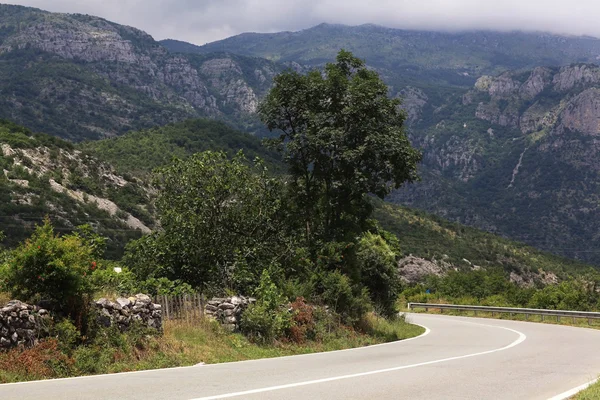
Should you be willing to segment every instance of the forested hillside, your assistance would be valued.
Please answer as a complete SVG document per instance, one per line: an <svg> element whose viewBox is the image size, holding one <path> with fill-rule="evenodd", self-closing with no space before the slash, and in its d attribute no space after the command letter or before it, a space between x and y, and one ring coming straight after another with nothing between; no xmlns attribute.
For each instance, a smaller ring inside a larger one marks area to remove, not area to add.
<svg viewBox="0 0 600 400"><path fill-rule="evenodd" d="M83 143L80 147L101 159L108 162L123 173L131 173L142 176L146 176L156 167L167 165L172 161L173 157L186 158L193 154L204 151L213 150L225 151L228 155L233 155L241 150L250 158L259 157L273 166L281 161L278 153L269 150L262 145L261 140L250 134L236 130L221 122L204 119L195 119L141 131L128 133L120 137Z"/></svg>
<svg viewBox="0 0 600 400"><path fill-rule="evenodd" d="M79 225L90 224L100 234L108 237L108 256L113 257L120 255L127 242L149 232L154 224L147 186L140 180L129 176L125 178L117 174L112 167L76 149L72 144L44 134L34 134L30 131L5 120L0 120L0 198L0 229L6 236L5 245L12 246L29 236L36 225L41 224L45 217L49 217L58 232L67 233Z"/></svg>

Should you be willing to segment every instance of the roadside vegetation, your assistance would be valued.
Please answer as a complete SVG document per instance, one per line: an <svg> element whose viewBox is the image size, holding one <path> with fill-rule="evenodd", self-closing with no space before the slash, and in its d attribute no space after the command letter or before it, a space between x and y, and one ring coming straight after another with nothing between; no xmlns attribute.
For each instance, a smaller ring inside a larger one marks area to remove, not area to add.
<svg viewBox="0 0 600 400"><path fill-rule="evenodd" d="M82 226L67 235L57 235L49 218L29 238L0 258L0 292L33 304L43 303L54 318L47 328L48 339L29 349L16 349L0 354L0 380L6 381L80 375L237 360L345 348L402 339L420 334L423 329L406 323L397 313L396 302L401 286L396 266L399 253L397 240L374 221L371 194L383 199L393 189L417 179L416 170L421 154L412 148L403 129L404 116L397 100L388 98L387 87L376 74L349 53L341 50L336 62L304 76L290 71L276 77L274 86L258 111L268 129L276 132L277 138L268 143L272 160L283 159L286 172L272 170L260 158L249 159L243 152L203 151L159 167L152 175L158 229L151 234L130 242L121 261L104 260L107 241L89 226ZM209 297L236 294L253 295L257 300L243 312L238 333L227 333L217 324L206 320L195 326L166 322L163 335L135 325L124 333L112 328L100 328L90 306L96 294L117 295L140 293L173 295L199 291ZM150 163L163 164L158 151Z"/></svg>

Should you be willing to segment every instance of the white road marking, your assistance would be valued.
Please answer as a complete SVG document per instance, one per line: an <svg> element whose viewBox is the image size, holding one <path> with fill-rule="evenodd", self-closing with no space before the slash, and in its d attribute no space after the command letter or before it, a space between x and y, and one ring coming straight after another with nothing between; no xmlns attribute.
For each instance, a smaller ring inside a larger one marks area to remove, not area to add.
<svg viewBox="0 0 600 400"><path fill-rule="evenodd" d="M475 353L419 363L415 364L365 372L307 381L288 384L268 387L238 392L224 394L191 399L189 400L213 400L244 396L273 391L293 388L329 382L366 376L390 372L451 361L473 357L504 351L516 346L526 340L526 335L521 332L509 328L492 325L488 325L475 323L470 323L473 324L507 330L518 334L519 338L514 341L510 344L501 348Z"/></svg>
<svg viewBox="0 0 600 400"><path fill-rule="evenodd" d="M589 382L577 387L548 399L549 400L565 400L569 399L573 396L582 391L586 389L600 380L600 377Z"/></svg>

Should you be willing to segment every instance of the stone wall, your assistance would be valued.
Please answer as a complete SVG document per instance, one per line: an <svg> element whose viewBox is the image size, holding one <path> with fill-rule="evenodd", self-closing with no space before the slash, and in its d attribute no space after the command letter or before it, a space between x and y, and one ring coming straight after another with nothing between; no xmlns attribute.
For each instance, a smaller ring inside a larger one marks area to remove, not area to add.
<svg viewBox="0 0 600 400"><path fill-rule="evenodd" d="M242 296L231 296L233 297L221 298L214 298L208 302L205 308L205 315L208 317L213 318L222 323L224 327L232 331L239 330L239 325L243 311L252 303L256 302L256 299Z"/></svg>
<svg viewBox="0 0 600 400"><path fill-rule="evenodd" d="M11 300L4 307L0 307L0 350L7 349L18 346L29 347L35 345L40 338L47 337L50 333L53 320L48 311L37 306L32 306L17 300ZM104 298L94 302L98 322L101 327L117 326L121 331L125 331L134 323L138 322L148 327L162 331L162 313L161 306L153 303L150 296L139 294L134 297L124 298L119 298L114 302Z"/></svg>
<svg viewBox="0 0 600 400"><path fill-rule="evenodd" d="M97 322L104 327L117 326L120 331L125 331L134 323L140 323L150 328L156 329L162 331L162 314L161 305L153 303L149 296L143 294L139 294L134 297L124 298L117 298L115 302L102 298L95 302L96 309L98 312Z"/></svg>
<svg viewBox="0 0 600 400"><path fill-rule="evenodd" d="M17 346L31 346L35 344L39 338L47 335L47 328L50 324L50 318L47 311L41 308L23 303L17 300L13 300L0 309L0 349L6 349Z"/></svg>

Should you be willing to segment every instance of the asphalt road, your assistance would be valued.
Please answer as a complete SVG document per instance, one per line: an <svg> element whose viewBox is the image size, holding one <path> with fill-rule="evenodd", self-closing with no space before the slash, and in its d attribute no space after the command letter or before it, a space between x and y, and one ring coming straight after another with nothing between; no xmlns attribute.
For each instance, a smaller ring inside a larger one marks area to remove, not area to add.
<svg viewBox="0 0 600 400"><path fill-rule="evenodd" d="M351 350L281 358L130 373L15 384L0 385L0 400L48 399L90 400L107 399L134 400L169 399L178 400L239 399L421 399L434 400L549 399L596 378L600 373L600 331L579 328L510 321L414 314L408 319L429 328L425 335L405 341Z"/></svg>

